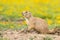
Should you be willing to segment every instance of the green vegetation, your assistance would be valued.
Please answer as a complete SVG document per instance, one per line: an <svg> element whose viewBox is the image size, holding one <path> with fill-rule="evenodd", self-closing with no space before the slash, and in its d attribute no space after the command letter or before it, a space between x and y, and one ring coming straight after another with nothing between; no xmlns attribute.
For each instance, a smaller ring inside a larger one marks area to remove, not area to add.
<svg viewBox="0 0 60 40"><path fill-rule="evenodd" d="M60 6L59 2L60 2L59 0L45 0L47 1L43 0L32 0L34 1L30 0L23 0L22 1L20 0L15 1L17 0L11 0L13 1L9 0L8 1L6 0L1 0L0 3L0 31L2 29L6 30L5 29L11 28L9 27L13 28L17 29L16 28L19 29L21 27L17 25L21 25L20 24L12 23L13 22L17 22L17 20L18 20L22 17L23 18L22 14L21 16L22 11L29 10L33 15L34 16L39 17L45 19L49 26L49 28L54 28L56 26L60 26L60 9L59 4ZM27 1L28 1L28 2L27 3ZM24 25L25 25L25 24L24 23ZM19 27L19 28L18 28L18 27Z"/></svg>

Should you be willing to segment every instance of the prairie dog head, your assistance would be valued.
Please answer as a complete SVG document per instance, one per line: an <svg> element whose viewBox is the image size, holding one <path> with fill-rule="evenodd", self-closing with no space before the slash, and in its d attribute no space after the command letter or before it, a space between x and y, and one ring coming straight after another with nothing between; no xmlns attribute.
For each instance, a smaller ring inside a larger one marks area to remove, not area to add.
<svg viewBox="0 0 60 40"><path fill-rule="evenodd" d="M30 14L32 13L28 11L23 11L22 14L25 18L29 18L33 15Z"/></svg>

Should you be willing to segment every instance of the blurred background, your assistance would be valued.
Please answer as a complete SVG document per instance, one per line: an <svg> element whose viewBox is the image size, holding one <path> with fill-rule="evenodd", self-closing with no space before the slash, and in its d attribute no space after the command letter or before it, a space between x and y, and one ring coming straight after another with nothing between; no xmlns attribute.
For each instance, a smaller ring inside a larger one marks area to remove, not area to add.
<svg viewBox="0 0 60 40"><path fill-rule="evenodd" d="M33 14L33 16L38 17L45 19L49 26L50 29L56 27L57 26L60 27L60 0L0 0L0 30L4 29L3 30L5 30L11 28L11 29L20 29L24 27L25 28L26 27L26 22L25 21L22 22L22 24L18 22L21 22L21 21L17 21L23 18L23 16L21 15L22 11L29 10ZM22 24L24 24L22 25Z"/></svg>

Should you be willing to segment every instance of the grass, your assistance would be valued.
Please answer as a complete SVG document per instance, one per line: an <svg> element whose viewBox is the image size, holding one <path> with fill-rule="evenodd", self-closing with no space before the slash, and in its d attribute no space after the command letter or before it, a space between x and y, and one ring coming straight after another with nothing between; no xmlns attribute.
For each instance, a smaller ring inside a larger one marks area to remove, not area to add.
<svg viewBox="0 0 60 40"><path fill-rule="evenodd" d="M47 36L47 37L44 38L44 40L52 40L52 38Z"/></svg>
<svg viewBox="0 0 60 40"><path fill-rule="evenodd" d="M26 0L24 3L24 0L22 0L22 2L20 1L13 0L11 5L11 1L10 0L8 1L9 2L5 1L0 2L0 21L10 21L11 20L15 22L21 18L22 17L23 18L22 14L21 16L22 11L27 10L32 11L30 12L34 15L33 16L42 18L46 20L46 21L49 25L49 29L51 29L55 27L56 26L60 26L60 11L58 2L60 1L56 0L56 4L55 1L51 3L48 1L48 4L44 4L46 3L46 1L42 2L44 1L37 0L37 4L35 0L33 1L35 2L31 1ZM10 28L17 29L21 28L16 24L7 23L9 24L6 25L0 24L0 29L1 27L0 31L1 29L5 29L3 30ZM56 5L57 6L54 5L55 3ZM53 0L49 0L51 1ZM6 4L4 3L6 2ZM21 2L21 4L19 3ZM27 1L28 1L28 2L27 3ZM31 3L33 4L30 4ZM2 17L1 18L1 16L2 16Z"/></svg>

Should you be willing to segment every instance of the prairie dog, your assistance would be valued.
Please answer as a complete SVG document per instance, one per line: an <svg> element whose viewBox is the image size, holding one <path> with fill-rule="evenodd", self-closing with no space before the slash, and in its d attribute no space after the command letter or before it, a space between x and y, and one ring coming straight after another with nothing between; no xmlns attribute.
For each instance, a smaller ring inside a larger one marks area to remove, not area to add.
<svg viewBox="0 0 60 40"><path fill-rule="evenodd" d="M48 25L46 21L43 19L32 16L31 12L27 11L23 11L22 14L24 17L27 23L28 27L28 31L31 31L29 30L34 29L39 32L43 34L50 33L51 33L55 30L50 30L48 29Z"/></svg>

